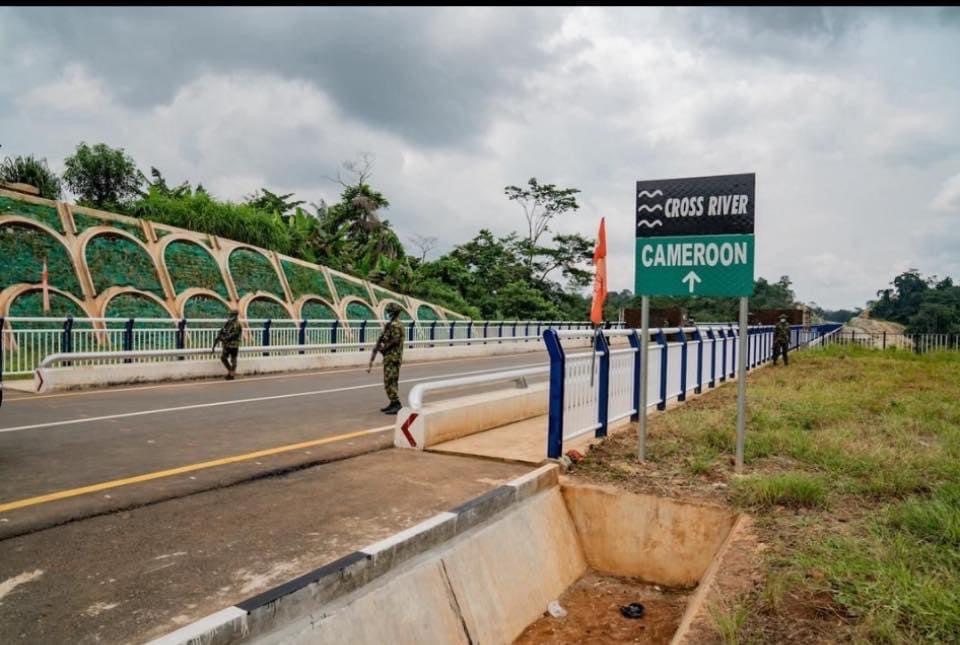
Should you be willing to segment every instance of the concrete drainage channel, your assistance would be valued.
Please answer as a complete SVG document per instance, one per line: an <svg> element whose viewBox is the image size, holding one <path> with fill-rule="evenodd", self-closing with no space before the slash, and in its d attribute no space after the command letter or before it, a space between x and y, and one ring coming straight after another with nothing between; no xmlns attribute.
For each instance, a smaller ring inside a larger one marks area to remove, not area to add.
<svg viewBox="0 0 960 645"><path fill-rule="evenodd" d="M601 638L604 642L689 643L710 619L707 597L738 534L749 530L749 519L725 507L690 503L558 480L558 467L550 464L409 529L154 641L154 645L243 643L497 643L572 642ZM639 601L646 607L642 619L622 617L618 607ZM568 614L558 619L545 613L549 603L558 599Z"/></svg>

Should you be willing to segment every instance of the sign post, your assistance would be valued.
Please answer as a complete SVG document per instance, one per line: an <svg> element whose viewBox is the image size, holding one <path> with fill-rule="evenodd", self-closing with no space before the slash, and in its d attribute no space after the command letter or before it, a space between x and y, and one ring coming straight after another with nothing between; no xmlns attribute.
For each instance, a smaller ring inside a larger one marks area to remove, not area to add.
<svg viewBox="0 0 960 645"><path fill-rule="evenodd" d="M740 341L738 367L738 417L736 467L738 471L742 468L745 419L745 377L747 334L747 297L752 293L754 280L754 221L755 173L746 174L640 181L636 182L636 254L635 293L642 296L642 366L638 436L638 458L645 459L648 348L650 295L740 297Z"/></svg>

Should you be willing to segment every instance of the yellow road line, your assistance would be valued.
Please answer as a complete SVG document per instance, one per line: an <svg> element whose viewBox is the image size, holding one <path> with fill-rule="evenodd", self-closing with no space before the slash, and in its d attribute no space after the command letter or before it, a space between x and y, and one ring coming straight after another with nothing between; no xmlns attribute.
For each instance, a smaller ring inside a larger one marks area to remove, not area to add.
<svg viewBox="0 0 960 645"><path fill-rule="evenodd" d="M140 483L224 465L330 443L385 431L394 427L389 425L381 427L359 431L267 449L245 454L228 457L122 479L113 480L83 487L60 491L40 496L0 504L0 513L51 502L137 483Z"/></svg>

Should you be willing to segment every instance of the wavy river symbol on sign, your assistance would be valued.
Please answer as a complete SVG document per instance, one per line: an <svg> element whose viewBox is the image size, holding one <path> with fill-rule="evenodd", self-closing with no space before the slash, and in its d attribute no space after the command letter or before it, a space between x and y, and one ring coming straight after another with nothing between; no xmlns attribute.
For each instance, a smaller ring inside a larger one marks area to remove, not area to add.
<svg viewBox="0 0 960 645"><path fill-rule="evenodd" d="M662 221L658 220L651 221L647 220L639 220L637 224L638 227L645 226L649 228L653 228L657 226L662 226Z"/></svg>

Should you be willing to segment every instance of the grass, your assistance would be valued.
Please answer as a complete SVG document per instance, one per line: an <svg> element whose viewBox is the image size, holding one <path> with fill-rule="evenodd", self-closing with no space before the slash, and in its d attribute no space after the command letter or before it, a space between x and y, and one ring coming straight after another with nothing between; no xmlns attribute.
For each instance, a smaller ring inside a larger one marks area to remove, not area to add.
<svg viewBox="0 0 960 645"><path fill-rule="evenodd" d="M634 433L619 433L591 451L574 475L643 492L720 500L753 514L765 549L765 584L744 601L745 613L715 615L719 635L724 642L751 641L960 642L960 353L916 354L904 351L839 347L793 354L790 368L764 368L749 377L745 476L736 476L732 469L736 420L736 387L732 383L649 420L648 463L636 463Z"/></svg>

